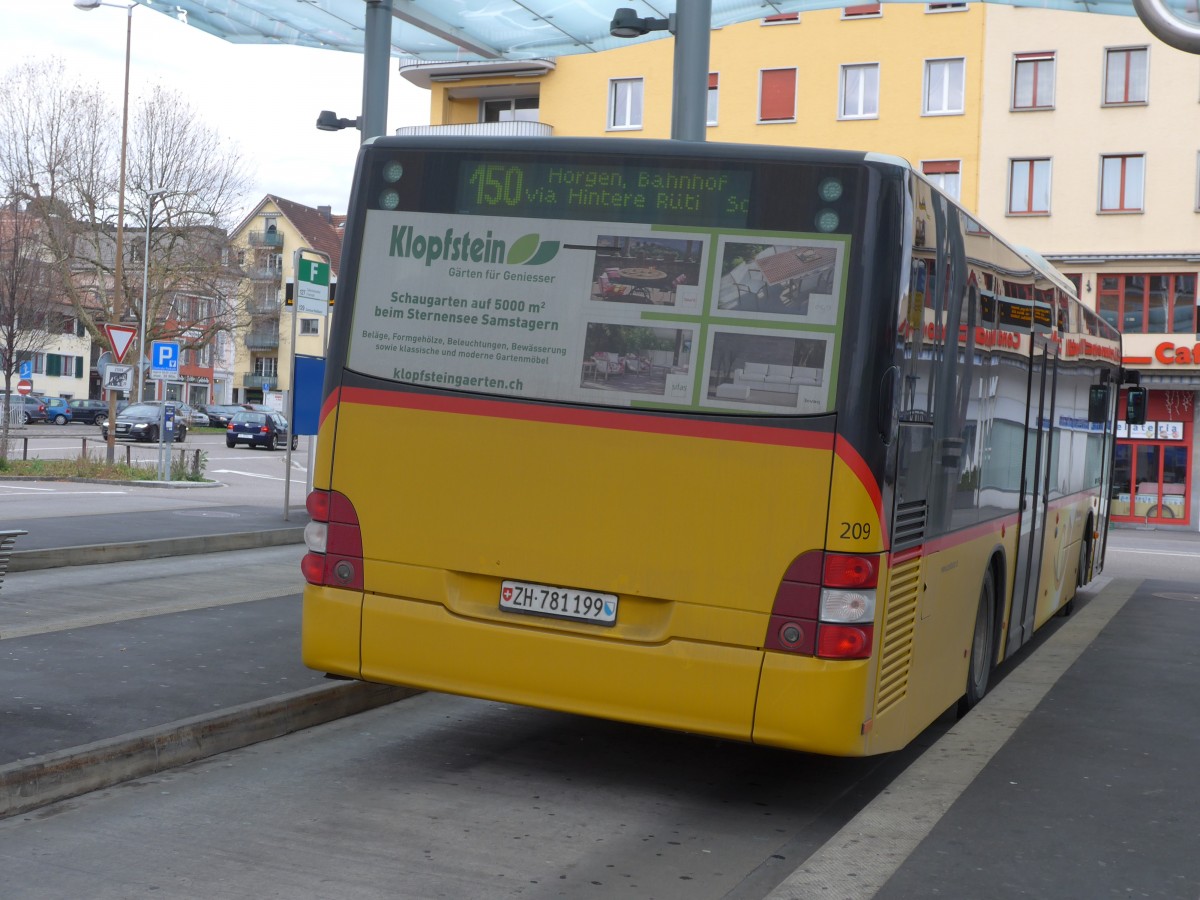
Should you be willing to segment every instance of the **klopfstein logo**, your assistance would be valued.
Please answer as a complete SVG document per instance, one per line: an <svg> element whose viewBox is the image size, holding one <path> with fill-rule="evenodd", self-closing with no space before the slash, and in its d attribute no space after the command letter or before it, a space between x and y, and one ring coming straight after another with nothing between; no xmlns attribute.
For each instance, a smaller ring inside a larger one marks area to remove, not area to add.
<svg viewBox="0 0 1200 900"><path fill-rule="evenodd" d="M555 258L560 248L560 241L543 241L538 233L527 234L512 242L511 247L503 240L495 237L490 229L482 237L467 231L458 233L451 227L442 234L416 234L410 225L392 227L389 256L422 260L428 267L436 261L533 266L545 264Z"/></svg>

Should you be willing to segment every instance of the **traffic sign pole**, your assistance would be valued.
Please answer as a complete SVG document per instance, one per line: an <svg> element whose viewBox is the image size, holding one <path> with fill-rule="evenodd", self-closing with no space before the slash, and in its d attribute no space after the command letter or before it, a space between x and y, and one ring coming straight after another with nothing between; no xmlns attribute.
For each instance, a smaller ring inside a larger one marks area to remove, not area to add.
<svg viewBox="0 0 1200 900"><path fill-rule="evenodd" d="M285 471L291 472L292 438L294 434L295 364L298 335L298 320L300 312L327 316L329 307L329 290L331 267L331 257L327 254L311 248L299 248L293 253L294 305L292 314L291 359L286 405L289 433L285 451ZM290 489L290 478L284 480L283 520L289 521ZM320 260L306 259L304 254L320 257ZM311 469L314 454L309 453L309 465ZM326 332L329 325L326 318Z"/></svg>

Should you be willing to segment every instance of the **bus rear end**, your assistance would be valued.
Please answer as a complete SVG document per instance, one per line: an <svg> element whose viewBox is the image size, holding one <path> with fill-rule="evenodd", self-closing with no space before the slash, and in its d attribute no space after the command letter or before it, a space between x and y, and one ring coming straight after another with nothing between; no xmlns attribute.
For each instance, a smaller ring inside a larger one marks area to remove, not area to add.
<svg viewBox="0 0 1200 900"><path fill-rule="evenodd" d="M875 362L862 360L868 310L847 298L896 295L887 258L869 274L859 262L871 243L879 179L854 155L666 145L647 142L388 140L364 148L350 217L319 439L305 570L304 659L309 666L336 674L827 753L869 753L876 592L886 546L878 476L881 448L857 446L838 430L837 404L871 397ZM846 375L847 353L861 357L855 375Z"/></svg>

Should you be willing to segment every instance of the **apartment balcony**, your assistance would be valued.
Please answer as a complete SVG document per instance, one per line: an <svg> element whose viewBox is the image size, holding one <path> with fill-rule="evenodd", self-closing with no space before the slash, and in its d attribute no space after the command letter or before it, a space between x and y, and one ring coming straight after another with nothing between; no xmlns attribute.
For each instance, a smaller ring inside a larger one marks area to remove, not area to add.
<svg viewBox="0 0 1200 900"><path fill-rule="evenodd" d="M446 125L409 126L397 128L394 134L407 136L418 135L531 136L552 136L554 127L546 123L518 120L514 121L458 124Z"/></svg>
<svg viewBox="0 0 1200 900"><path fill-rule="evenodd" d="M250 302L246 304L246 312L252 319L256 320L269 319L278 321L281 313L281 306L279 301L262 301Z"/></svg>
<svg viewBox="0 0 1200 900"><path fill-rule="evenodd" d="M277 284L282 283L282 269L273 267L245 267L243 270L245 277L253 281L260 282L269 282Z"/></svg>
<svg viewBox="0 0 1200 900"><path fill-rule="evenodd" d="M278 376L269 376L250 374L246 374L243 378L242 387L249 389L261 389L265 390L270 389L272 385L278 386L279 382Z"/></svg>
<svg viewBox="0 0 1200 900"><path fill-rule="evenodd" d="M266 248L283 246L283 236L282 232L276 230L274 231L260 231L248 233L248 240L251 247L261 247Z"/></svg>
<svg viewBox="0 0 1200 900"><path fill-rule="evenodd" d="M245 335L244 342L247 349L254 351L274 350L278 348L280 342L278 329L253 329Z"/></svg>

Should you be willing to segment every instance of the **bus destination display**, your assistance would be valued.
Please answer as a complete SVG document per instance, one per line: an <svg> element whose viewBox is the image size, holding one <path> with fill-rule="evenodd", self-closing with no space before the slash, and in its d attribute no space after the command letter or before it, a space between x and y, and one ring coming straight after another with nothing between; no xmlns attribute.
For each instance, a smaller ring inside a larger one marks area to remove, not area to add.
<svg viewBox="0 0 1200 900"><path fill-rule="evenodd" d="M746 227L749 208L751 171L744 168L692 168L664 165L553 163L466 157L458 167L457 211L472 214L605 221L640 222L732 228Z"/></svg>

